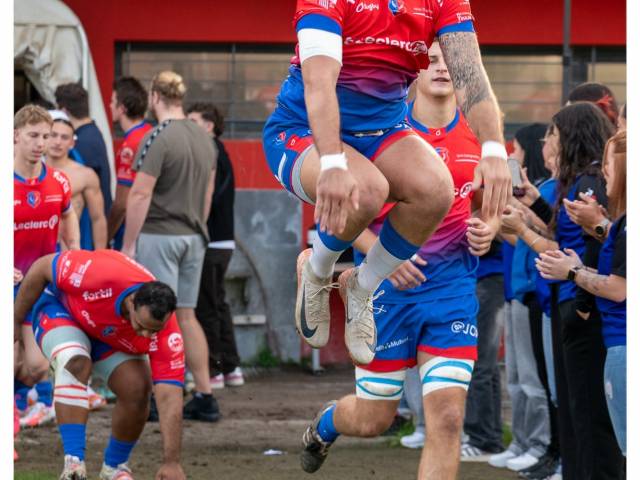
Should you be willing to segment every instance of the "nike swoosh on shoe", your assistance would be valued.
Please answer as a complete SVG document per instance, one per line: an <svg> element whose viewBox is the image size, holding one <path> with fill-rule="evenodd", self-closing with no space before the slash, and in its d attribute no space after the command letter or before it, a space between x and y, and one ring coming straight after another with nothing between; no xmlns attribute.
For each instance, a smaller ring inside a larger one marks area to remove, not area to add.
<svg viewBox="0 0 640 480"><path fill-rule="evenodd" d="M304 285L303 287L301 307L301 316L300 314L301 322L301 327L302 333L305 338L311 338L316 332L318 328L317 326L312 329L308 326L306 319L305 307L306 289Z"/></svg>

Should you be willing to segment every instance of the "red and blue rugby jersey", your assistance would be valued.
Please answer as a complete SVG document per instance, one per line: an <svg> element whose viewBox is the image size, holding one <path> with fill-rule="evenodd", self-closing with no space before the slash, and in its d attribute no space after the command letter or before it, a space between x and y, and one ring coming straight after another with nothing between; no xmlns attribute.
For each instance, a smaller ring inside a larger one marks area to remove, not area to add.
<svg viewBox="0 0 640 480"><path fill-rule="evenodd" d="M48 167L43 162L41 174L37 178L25 179L14 172L14 267L19 269L25 276L31 265L39 258L55 252L58 239L59 224L62 214L71 208L71 190L70 183L65 174L58 170Z"/></svg>
<svg viewBox="0 0 640 480"><path fill-rule="evenodd" d="M134 159L141 141L147 132L153 128L149 123L143 121L125 132L124 140L116 153L116 165L117 183L121 185L130 187L135 179L136 172L132 168Z"/></svg>
<svg viewBox="0 0 640 480"><path fill-rule="evenodd" d="M175 315L173 313L163 329L149 338L137 335L130 322L122 316L123 301L126 296L136 291L144 283L154 280L153 275L141 265L120 252L112 250L98 250L94 251L77 250L62 252L55 257L53 267L53 291L67 309L73 318L89 336L110 345L115 350L133 354L144 354L148 352L153 382L183 384L185 363L183 340ZM40 326L46 330L46 318L41 320Z"/></svg>

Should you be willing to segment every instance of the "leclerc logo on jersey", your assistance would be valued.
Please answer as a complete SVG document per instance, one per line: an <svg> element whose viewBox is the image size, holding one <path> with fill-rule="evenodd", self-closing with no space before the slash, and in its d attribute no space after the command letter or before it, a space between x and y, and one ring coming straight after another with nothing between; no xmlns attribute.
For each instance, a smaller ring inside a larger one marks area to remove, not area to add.
<svg viewBox="0 0 640 480"><path fill-rule="evenodd" d="M353 45L372 44L396 46L414 55L428 54L428 48L425 42L420 40L416 41L409 41L393 39L389 37L373 37L369 36L360 38L356 38L348 36L344 41L344 45Z"/></svg>
<svg viewBox="0 0 640 480"><path fill-rule="evenodd" d="M19 223L14 223L14 231L31 230L54 229L58 223L59 219L58 215L53 215L49 220L37 221L30 221Z"/></svg>

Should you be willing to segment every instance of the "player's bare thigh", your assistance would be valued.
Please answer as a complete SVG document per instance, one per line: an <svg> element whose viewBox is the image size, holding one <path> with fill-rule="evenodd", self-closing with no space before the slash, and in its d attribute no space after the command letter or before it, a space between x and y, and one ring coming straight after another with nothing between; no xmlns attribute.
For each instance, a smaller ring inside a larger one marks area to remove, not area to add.
<svg viewBox="0 0 640 480"><path fill-rule="evenodd" d="M430 194L430 201L442 196L446 198L453 195L453 183L451 175L448 169L433 147L416 135L408 135L399 139L382 151L375 161L375 165L389 182L389 196L391 201L410 202L422 197L426 193Z"/></svg>
<svg viewBox="0 0 640 480"><path fill-rule="evenodd" d="M387 186L387 182L381 173L372 162L357 151L352 147L343 143L343 148L346 154L348 163L348 168L354 177L358 185L360 196L360 204L369 196L378 194L380 190L386 190ZM317 180L320 173L320 163L318 151L312 146L304 157L300 175L302 185L306 193L314 202L316 198L316 192Z"/></svg>

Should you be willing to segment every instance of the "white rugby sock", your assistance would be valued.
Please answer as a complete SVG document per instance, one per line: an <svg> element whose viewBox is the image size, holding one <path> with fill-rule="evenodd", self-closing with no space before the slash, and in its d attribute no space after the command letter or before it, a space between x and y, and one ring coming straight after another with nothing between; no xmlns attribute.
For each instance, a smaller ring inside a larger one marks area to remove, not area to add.
<svg viewBox="0 0 640 480"><path fill-rule="evenodd" d="M324 244L319 235L316 235L313 243L312 254L309 260L313 273L318 277L322 279L328 278L333 274L336 262L344 251L345 250L336 251L329 248Z"/></svg>
<svg viewBox="0 0 640 480"><path fill-rule="evenodd" d="M366 256L358 271L358 284L362 289L373 292L378 288L382 281L397 269L405 260L393 256L382 244L379 238L378 238Z"/></svg>

